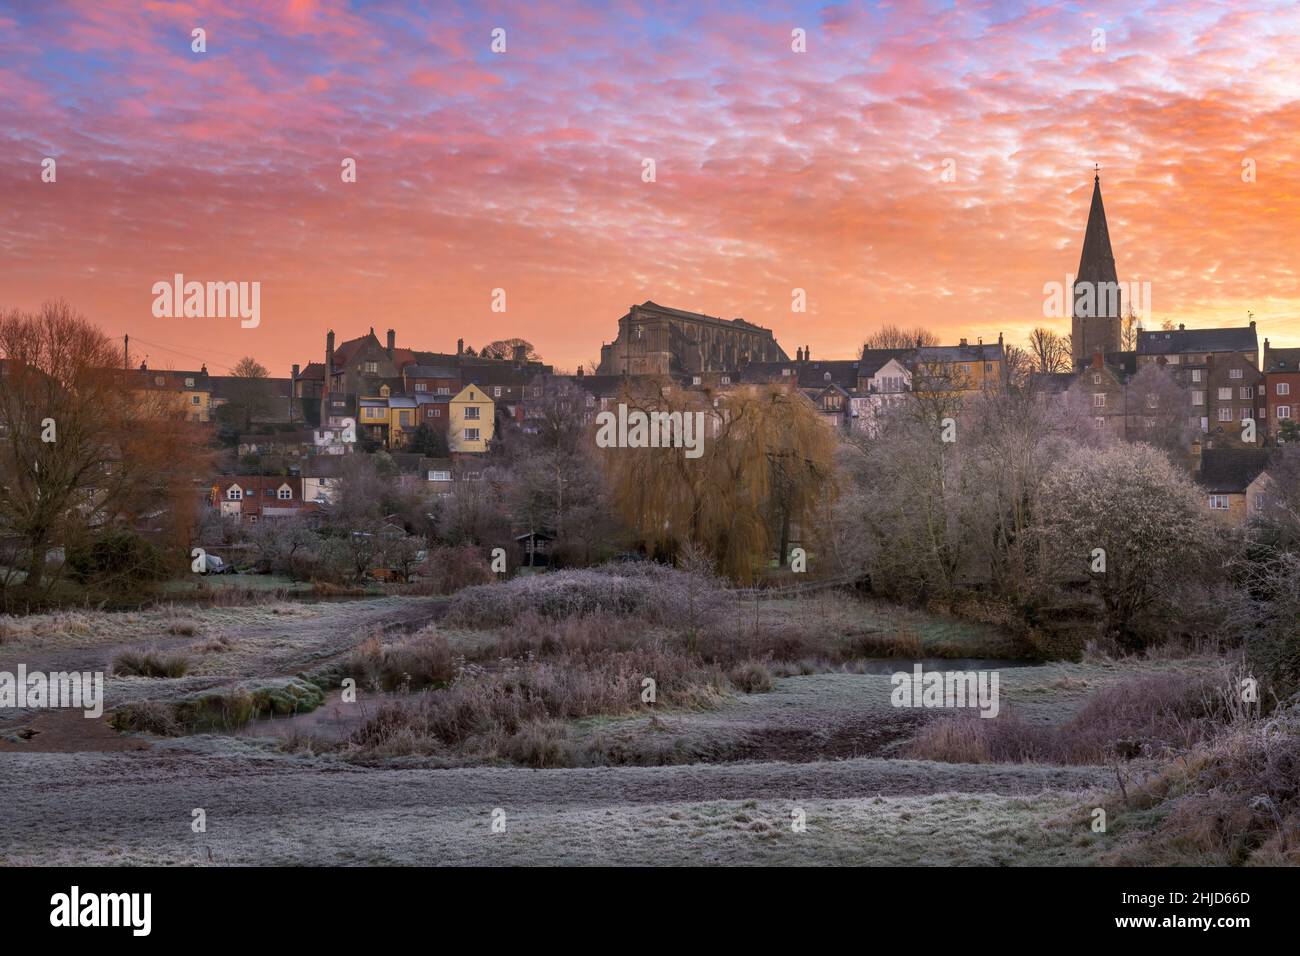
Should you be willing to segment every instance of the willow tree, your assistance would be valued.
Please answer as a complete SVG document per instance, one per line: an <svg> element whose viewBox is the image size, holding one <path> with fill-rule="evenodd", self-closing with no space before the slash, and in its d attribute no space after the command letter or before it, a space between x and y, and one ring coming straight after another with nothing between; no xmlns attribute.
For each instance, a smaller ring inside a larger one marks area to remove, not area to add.
<svg viewBox="0 0 1300 956"><path fill-rule="evenodd" d="M702 414L705 428L701 454L694 459L676 447L608 448L604 452L613 502L624 521L650 548L670 556L689 543L705 549L720 572L740 583L752 582L756 570L774 556L787 561L791 525L805 524L832 489L832 461L836 438L814 405L798 392L781 386L756 387L715 395L665 386L637 396L626 394L621 398L631 412Z"/></svg>

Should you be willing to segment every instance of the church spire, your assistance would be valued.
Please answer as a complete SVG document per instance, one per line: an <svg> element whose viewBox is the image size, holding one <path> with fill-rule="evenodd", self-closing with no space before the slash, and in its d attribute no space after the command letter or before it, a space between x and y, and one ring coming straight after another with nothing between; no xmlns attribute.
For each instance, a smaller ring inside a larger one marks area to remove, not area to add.
<svg viewBox="0 0 1300 956"><path fill-rule="evenodd" d="M1104 282L1113 283L1118 282L1100 188L1099 173L1095 173L1091 203L1076 282L1100 283Z"/></svg>
<svg viewBox="0 0 1300 956"><path fill-rule="evenodd" d="M1094 172L1094 185L1081 255L1073 290L1071 339L1073 361L1076 368L1082 368L1099 351L1105 355L1119 350L1122 336L1123 295L1119 286L1100 187L1099 171Z"/></svg>

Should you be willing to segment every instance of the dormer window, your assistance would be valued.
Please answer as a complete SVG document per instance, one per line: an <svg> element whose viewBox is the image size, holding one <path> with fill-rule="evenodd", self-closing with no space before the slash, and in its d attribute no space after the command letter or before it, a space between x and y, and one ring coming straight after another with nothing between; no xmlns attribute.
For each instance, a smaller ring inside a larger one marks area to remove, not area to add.
<svg viewBox="0 0 1300 956"><path fill-rule="evenodd" d="M155 384L160 387L165 384L165 378L160 375L155 377Z"/></svg>
<svg viewBox="0 0 1300 956"><path fill-rule="evenodd" d="M278 491L277 496L278 500L292 500L293 496L291 488L287 484L281 486Z"/></svg>
<svg viewBox="0 0 1300 956"><path fill-rule="evenodd" d="M195 379L191 377L187 377L185 380L185 384L187 388L193 388L195 385Z"/></svg>
<svg viewBox="0 0 1300 956"><path fill-rule="evenodd" d="M227 500L234 501L242 501L243 495L241 488L237 486L231 486L226 493Z"/></svg>

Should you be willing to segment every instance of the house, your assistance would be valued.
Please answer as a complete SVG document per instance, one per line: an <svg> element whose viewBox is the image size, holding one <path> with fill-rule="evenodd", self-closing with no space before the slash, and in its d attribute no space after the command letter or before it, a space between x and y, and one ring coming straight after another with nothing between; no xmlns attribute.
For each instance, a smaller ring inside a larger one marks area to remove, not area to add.
<svg viewBox="0 0 1300 956"><path fill-rule="evenodd" d="M1255 448L1207 448L1202 452L1200 470L1194 478L1204 492L1204 504L1208 513L1223 524L1233 527L1241 527L1260 510L1268 486L1267 467L1274 450Z"/></svg>
<svg viewBox="0 0 1300 956"><path fill-rule="evenodd" d="M305 501L303 495L303 478L291 476L219 476L212 485L209 497L210 504L219 510L223 517L251 523L259 521L295 517L317 510L318 506L313 502Z"/></svg>
<svg viewBox="0 0 1300 956"><path fill-rule="evenodd" d="M1265 404L1269 435L1276 440L1284 437L1283 430L1292 431L1300 426L1300 348L1273 348L1266 337L1264 342L1263 369L1266 398Z"/></svg>
<svg viewBox="0 0 1300 956"><path fill-rule="evenodd" d="M343 463L342 459L333 455L314 455L301 464L302 497L304 501L324 505L333 503L342 471Z"/></svg>
<svg viewBox="0 0 1300 956"><path fill-rule="evenodd" d="M206 423L211 420L211 412L214 407L212 378L204 365L197 371L171 370L152 370L143 362L133 375L132 388L142 401L156 403L159 412L176 414L188 421Z"/></svg>
<svg viewBox="0 0 1300 956"><path fill-rule="evenodd" d="M493 401L479 385L467 385L449 403L448 445L453 454L480 454L486 452L495 432L495 406Z"/></svg>
<svg viewBox="0 0 1300 956"><path fill-rule="evenodd" d="M1255 357L1238 352L1229 352L1218 355L1212 354L1205 357L1204 409L1199 418L1200 429L1211 436L1210 440L1216 447L1224 445L1263 444L1267 412L1264 374L1258 369ZM1198 403L1202 397L1200 390L1193 384L1192 405L1194 418L1201 407ZM1253 441L1246 441L1248 420L1255 423L1255 437Z"/></svg>

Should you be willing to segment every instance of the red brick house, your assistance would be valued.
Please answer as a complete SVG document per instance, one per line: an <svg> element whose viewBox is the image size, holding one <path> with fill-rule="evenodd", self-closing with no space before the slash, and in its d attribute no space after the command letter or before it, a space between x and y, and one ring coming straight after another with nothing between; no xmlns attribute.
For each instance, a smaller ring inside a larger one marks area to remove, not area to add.
<svg viewBox="0 0 1300 956"><path fill-rule="evenodd" d="M1300 348L1273 348L1265 338L1263 368L1266 381L1268 435L1275 439L1280 435L1282 424L1287 421L1294 421L1300 427Z"/></svg>

